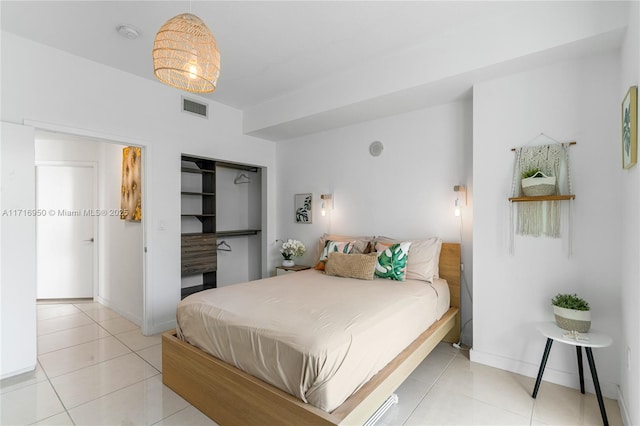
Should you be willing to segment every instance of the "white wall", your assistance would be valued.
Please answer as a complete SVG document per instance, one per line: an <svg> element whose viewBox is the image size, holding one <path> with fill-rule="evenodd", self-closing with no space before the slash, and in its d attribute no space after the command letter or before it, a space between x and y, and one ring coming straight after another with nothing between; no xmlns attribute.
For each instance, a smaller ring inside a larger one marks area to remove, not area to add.
<svg viewBox="0 0 640 426"><path fill-rule="evenodd" d="M546 339L535 330L535 322L553 320L550 299L558 292L575 292L589 301L592 308L592 327L613 335L613 346L594 351L600 381L605 395L616 399L620 378L619 363L621 328L620 304L621 258L621 219L622 179L619 123L620 119L620 90L618 53L611 53L541 68L478 84L474 88L473 178L475 195L473 240L474 262L474 347L471 353L471 360L536 377ZM510 195L514 156L510 148L527 144L542 132L560 141L576 141L577 145L570 148L573 189L576 196L573 213L573 255L568 259L567 239L516 237L514 256L508 253L509 208L507 199ZM575 388L578 383L575 350L572 346L557 344L552 348L544 379ZM587 376L586 383L593 393L592 381Z"/></svg>
<svg viewBox="0 0 640 426"><path fill-rule="evenodd" d="M275 145L271 142L242 135L242 112L209 100L210 120L180 112L181 92L157 82L144 79L3 32L2 37L2 121L21 124L25 119L39 126L48 123L57 128L127 144L144 146L147 190L143 195L146 246L145 295L145 313L147 317L142 331L146 333L155 333L175 327L175 307L180 298L180 154L185 153L236 162L265 166L266 191L263 234L266 239L275 239ZM266 261L261 272L267 274ZM41 64L47 64L45 73Z"/></svg>
<svg viewBox="0 0 640 426"><path fill-rule="evenodd" d="M33 129L1 122L0 151L1 199L0 248L0 379L34 369L36 364L36 285L35 216L27 214L35 211L35 189L34 146L28 142L33 140Z"/></svg>
<svg viewBox="0 0 640 426"><path fill-rule="evenodd" d="M261 225L260 190L261 186L260 173L245 171L223 167L216 167L216 231L251 229L260 229ZM260 233L256 236L218 237L218 244L224 239L232 248L232 252L218 251L217 258L217 281L218 287L257 279L261 277L260 270L261 263L260 254ZM250 183L235 184L234 181L239 173L244 173L250 177Z"/></svg>
<svg viewBox="0 0 640 426"><path fill-rule="evenodd" d="M640 424L640 354L640 299L640 224L637 214L640 209L640 167L636 166L631 169L623 172L622 185L624 197L621 204L622 218L621 223L626 224L622 237L622 287L621 291L622 325L618 364L620 368L621 406L626 425ZM640 2L632 2L629 13L629 24L625 40L621 52L621 85L617 93L620 102L624 97L629 87L640 83Z"/></svg>
<svg viewBox="0 0 640 426"><path fill-rule="evenodd" d="M143 259L143 228L146 218L144 214L141 222L126 221L117 216L109 215L99 218L99 270L98 301L110 307L135 323L141 325L143 321L143 286L144 282ZM120 205L122 174L122 153L124 146L115 144L102 143L100 147L99 182L99 209L116 210L120 209ZM144 195L147 185L143 170L142 192ZM141 155L146 155L144 150Z"/></svg>
<svg viewBox="0 0 640 426"><path fill-rule="evenodd" d="M142 324L143 314L143 261L142 257L143 243L142 222L122 221L119 216L108 215L98 217L98 233L96 237L96 247L98 251L98 293L94 295L96 299L137 324ZM122 161L122 150L125 146L55 133L36 132L35 161L87 161L96 163L98 174L97 190L98 194L98 209L115 210L120 208ZM143 180L143 193L146 187Z"/></svg>
<svg viewBox="0 0 640 426"><path fill-rule="evenodd" d="M470 279L471 265L470 219L471 215L471 103L467 101L449 104L368 122L278 143L278 239L292 238L301 240L307 248L307 253L296 263L312 265L317 259L317 239L325 232L353 235L382 235L398 238L414 239L438 235L446 241L458 242L460 238L459 220L453 214L455 197L453 186L459 184L469 185L469 206L464 209L465 230L469 231L464 239L463 252L466 276ZM313 224L294 223L293 194L313 192ZM334 210L323 218L320 213L321 193L332 193L334 200ZM372 157L369 153L369 144L376 140L384 142L384 151L380 157ZM470 315L471 307L465 291L463 290L463 323ZM273 239L269 241L276 260L279 246Z"/></svg>

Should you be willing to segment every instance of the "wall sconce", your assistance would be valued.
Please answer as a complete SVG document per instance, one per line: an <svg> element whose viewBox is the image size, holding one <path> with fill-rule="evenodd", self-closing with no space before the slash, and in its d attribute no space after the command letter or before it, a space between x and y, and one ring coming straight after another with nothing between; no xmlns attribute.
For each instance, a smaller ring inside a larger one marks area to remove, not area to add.
<svg viewBox="0 0 640 426"><path fill-rule="evenodd" d="M467 202L466 186L462 185L455 185L454 190L456 193L456 197L454 210L454 214L457 218L461 216L461 207L466 206Z"/></svg>
<svg viewBox="0 0 640 426"><path fill-rule="evenodd" d="M331 210L333 210L333 205L332 194L321 194L320 198L321 198L322 202L321 203L321 215L324 216L326 215L326 210L327 208Z"/></svg>

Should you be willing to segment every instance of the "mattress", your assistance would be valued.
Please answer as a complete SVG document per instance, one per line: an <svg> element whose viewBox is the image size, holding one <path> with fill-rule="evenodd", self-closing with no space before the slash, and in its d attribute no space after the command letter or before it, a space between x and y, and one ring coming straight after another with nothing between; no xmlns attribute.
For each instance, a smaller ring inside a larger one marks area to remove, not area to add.
<svg viewBox="0 0 640 426"><path fill-rule="evenodd" d="M178 334L182 339L212 355L304 401L328 412L339 406L449 309L449 290L445 279L435 279L434 283L412 280L401 282L379 279L369 281L330 276L314 269L200 292L190 296L179 303L177 310Z"/></svg>

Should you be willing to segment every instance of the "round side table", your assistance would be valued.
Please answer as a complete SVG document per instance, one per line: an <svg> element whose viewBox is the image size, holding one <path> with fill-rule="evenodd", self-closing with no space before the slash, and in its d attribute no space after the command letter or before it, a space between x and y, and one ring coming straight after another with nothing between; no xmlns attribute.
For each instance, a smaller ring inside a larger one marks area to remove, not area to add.
<svg viewBox="0 0 640 426"><path fill-rule="evenodd" d="M592 348L597 348L610 346L614 340L610 336L604 333L592 330L587 333L580 333L573 335L568 331L560 328L553 322L544 322L537 325L538 331L547 338L546 344L532 397L536 398L553 341L557 341L563 343L576 346L581 393L585 394L584 385L584 380L582 358L582 348L584 348L586 353L591 373L594 383L597 398L604 425L608 426L608 421L594 361Z"/></svg>

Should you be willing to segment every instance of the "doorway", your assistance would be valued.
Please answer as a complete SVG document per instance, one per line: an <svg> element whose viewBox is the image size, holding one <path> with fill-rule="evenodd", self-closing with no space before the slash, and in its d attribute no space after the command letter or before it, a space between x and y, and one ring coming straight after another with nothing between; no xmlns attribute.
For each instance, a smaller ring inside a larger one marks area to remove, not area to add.
<svg viewBox="0 0 640 426"><path fill-rule="evenodd" d="M38 196L38 208L46 209L47 215L37 222L37 268L38 298L79 297L89 297L113 310L130 321L144 328L144 201L142 205L143 215L140 221L123 220L120 215L124 150L128 145L100 137L84 136L45 130L35 130L35 157L37 168L36 192ZM68 269L72 269L70 275L77 274L80 288L76 293L60 294L59 290L65 288L64 280ZM45 226L48 221L53 222L59 232L66 234L60 237L41 234L41 225ZM59 248L63 236L74 240L65 244L77 244L76 250L64 251ZM55 285L57 293L39 292L45 282L49 282L49 287ZM73 223L79 220L88 222L73 229L64 225L66 221ZM143 164L142 193L146 191L145 169ZM46 198L51 208L43 204ZM53 217L49 217L49 210L53 210ZM142 149L142 162L146 158ZM85 202L92 198L92 205ZM53 275L60 280L49 279ZM46 244L47 239L56 241ZM93 196L88 195L92 187Z"/></svg>
<svg viewBox="0 0 640 426"><path fill-rule="evenodd" d="M90 163L36 163L36 231L37 299L48 299L93 298L96 285L94 273L97 269L95 243L97 227L97 202L95 171L94 165Z"/></svg>

